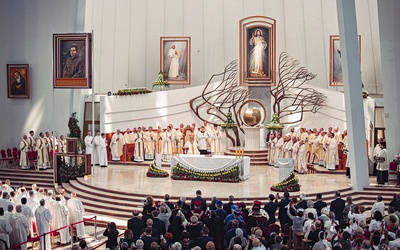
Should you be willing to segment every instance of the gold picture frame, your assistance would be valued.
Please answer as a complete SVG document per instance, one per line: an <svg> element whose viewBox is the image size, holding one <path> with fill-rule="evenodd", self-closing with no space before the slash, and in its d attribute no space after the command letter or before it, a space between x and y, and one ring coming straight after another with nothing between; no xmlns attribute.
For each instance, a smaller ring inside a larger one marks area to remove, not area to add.
<svg viewBox="0 0 400 250"><path fill-rule="evenodd" d="M240 52L239 61L239 83L243 86L272 86L276 85L276 20L265 16L251 16L240 20L239 23L240 34L239 45Z"/></svg>
<svg viewBox="0 0 400 250"><path fill-rule="evenodd" d="M160 37L160 69L163 73L164 79L167 82L172 85L190 85L191 58L191 37Z"/></svg>

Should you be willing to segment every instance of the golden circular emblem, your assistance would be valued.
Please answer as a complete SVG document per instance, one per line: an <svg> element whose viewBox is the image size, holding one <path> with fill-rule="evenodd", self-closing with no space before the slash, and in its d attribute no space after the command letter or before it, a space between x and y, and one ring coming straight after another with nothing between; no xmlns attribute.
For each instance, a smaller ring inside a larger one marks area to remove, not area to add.
<svg viewBox="0 0 400 250"><path fill-rule="evenodd" d="M244 124L250 127L254 127L264 123L264 122L266 118L266 112L265 108L261 102L257 100L253 99L246 100L248 101L243 102L239 109L238 114L238 116L242 124ZM251 102L252 106L247 108L247 106ZM246 107L246 110L244 110L245 108Z"/></svg>

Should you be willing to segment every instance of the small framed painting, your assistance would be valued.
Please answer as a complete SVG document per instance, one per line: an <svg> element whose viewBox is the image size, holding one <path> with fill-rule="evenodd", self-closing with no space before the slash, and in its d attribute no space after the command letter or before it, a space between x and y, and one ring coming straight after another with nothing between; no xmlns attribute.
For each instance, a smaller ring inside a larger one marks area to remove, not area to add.
<svg viewBox="0 0 400 250"><path fill-rule="evenodd" d="M8 98L23 99L29 99L30 97L30 83L29 68L29 64L7 64L7 86Z"/></svg>
<svg viewBox="0 0 400 250"><path fill-rule="evenodd" d="M168 82L172 85L190 85L190 59L191 61L190 54L191 49L190 47L191 37L160 37L160 70L163 72L164 80Z"/></svg>

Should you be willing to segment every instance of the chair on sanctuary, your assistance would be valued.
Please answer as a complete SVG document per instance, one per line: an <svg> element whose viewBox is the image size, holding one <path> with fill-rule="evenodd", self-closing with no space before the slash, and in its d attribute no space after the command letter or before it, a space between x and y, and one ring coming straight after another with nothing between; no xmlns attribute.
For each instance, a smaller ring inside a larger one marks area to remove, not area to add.
<svg viewBox="0 0 400 250"><path fill-rule="evenodd" d="M2 166L4 162L5 163L7 164L5 165L9 165L9 162L13 160L11 155L11 157L9 157L7 156L6 151L7 150L1 149L0 152L2 162Z"/></svg>
<svg viewBox="0 0 400 250"><path fill-rule="evenodd" d="M38 167L38 160L35 156L34 151L30 151L27 153L29 164L29 165L33 165L37 171L39 170Z"/></svg>
<svg viewBox="0 0 400 250"><path fill-rule="evenodd" d="M315 173L314 160L315 162L316 155L314 152L311 159L310 154L308 154L308 163L306 164L307 168L307 172L308 174L313 173Z"/></svg>
<svg viewBox="0 0 400 250"><path fill-rule="evenodd" d="M20 158L18 152L19 151L12 151L13 160L14 162L14 166L17 166L19 163Z"/></svg>
<svg viewBox="0 0 400 250"><path fill-rule="evenodd" d="M10 149L12 148L8 148L6 152L7 152L7 157L11 159L9 161L10 165L14 165L15 163L15 162L12 152L14 152Z"/></svg>

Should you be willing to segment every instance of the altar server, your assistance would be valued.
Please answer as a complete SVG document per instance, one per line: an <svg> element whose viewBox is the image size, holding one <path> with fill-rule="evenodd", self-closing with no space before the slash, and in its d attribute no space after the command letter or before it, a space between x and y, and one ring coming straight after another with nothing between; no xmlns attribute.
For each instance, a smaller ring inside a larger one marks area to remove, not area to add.
<svg viewBox="0 0 400 250"><path fill-rule="evenodd" d="M37 223L38 235L41 235L50 231L50 221L52 220L52 216L50 212L45 206L45 200L41 198L40 202L40 206L36 209L35 213L36 223ZM51 249L51 247L50 234L46 234L45 236L41 236L40 239L41 245L40 243L41 248L39 249Z"/></svg>
<svg viewBox="0 0 400 250"><path fill-rule="evenodd" d="M207 154L207 140L209 137L210 136L206 133L205 128L203 125L200 130L197 134L197 141L200 148L200 154L204 155Z"/></svg>

